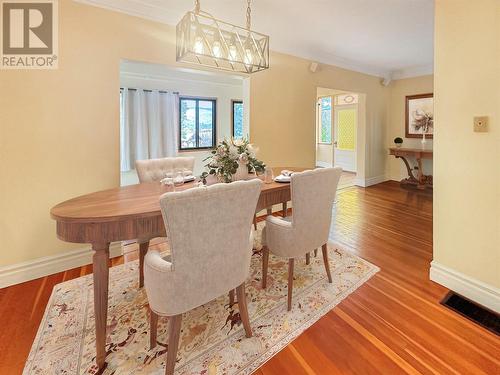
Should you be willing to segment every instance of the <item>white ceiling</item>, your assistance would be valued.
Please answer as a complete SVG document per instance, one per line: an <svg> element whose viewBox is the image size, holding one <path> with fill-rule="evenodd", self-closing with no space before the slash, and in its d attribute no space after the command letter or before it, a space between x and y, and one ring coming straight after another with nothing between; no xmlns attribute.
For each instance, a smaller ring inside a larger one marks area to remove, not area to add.
<svg viewBox="0 0 500 375"><path fill-rule="evenodd" d="M432 73L433 49L434 0L252 0L252 29L270 35L270 46L273 50L382 77L402 78ZM194 9L194 1L184 0L76 0L78 1L170 24L175 25L186 11ZM246 0L200 0L202 9L223 20L240 25L245 25Z"/></svg>

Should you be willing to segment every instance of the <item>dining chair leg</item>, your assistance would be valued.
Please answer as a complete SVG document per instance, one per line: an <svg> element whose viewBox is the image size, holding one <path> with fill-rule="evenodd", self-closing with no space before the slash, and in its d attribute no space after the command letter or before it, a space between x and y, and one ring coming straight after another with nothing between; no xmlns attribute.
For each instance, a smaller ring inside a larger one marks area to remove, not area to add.
<svg viewBox="0 0 500 375"><path fill-rule="evenodd" d="M237 287L236 291L238 304L240 315L245 331L246 337L248 338L252 337L252 332L250 324L246 298L245 289L245 284L243 283Z"/></svg>
<svg viewBox="0 0 500 375"><path fill-rule="evenodd" d="M139 288L142 288L144 284L144 260L148 250L149 246L149 239L145 240L138 239L139 247Z"/></svg>
<svg viewBox="0 0 500 375"><path fill-rule="evenodd" d="M254 225L254 229L257 230L257 221L256 214L254 214L253 225Z"/></svg>
<svg viewBox="0 0 500 375"><path fill-rule="evenodd" d="M150 350L156 347L157 343L157 334L158 316L155 312L150 309Z"/></svg>
<svg viewBox="0 0 500 375"><path fill-rule="evenodd" d="M328 278L329 283L332 283L332 279L328 257L328 253L327 244L326 244L322 245L323 260L324 262L326 271Z"/></svg>
<svg viewBox="0 0 500 375"><path fill-rule="evenodd" d="M318 248L317 250L317 247L314 251L314 257L317 257Z"/></svg>
<svg viewBox="0 0 500 375"><path fill-rule="evenodd" d="M287 215L287 202L283 202L282 204L283 210L283 215L282 215L284 219Z"/></svg>
<svg viewBox="0 0 500 375"><path fill-rule="evenodd" d="M269 250L267 246L263 246L262 251L263 260L262 263L262 287L264 290L267 286L267 276L268 270L269 254Z"/></svg>
<svg viewBox="0 0 500 375"><path fill-rule="evenodd" d="M306 265L309 265L310 263L310 253L308 253L310 252L306 253Z"/></svg>
<svg viewBox="0 0 500 375"><path fill-rule="evenodd" d="M166 366L165 375L173 375L176 363L177 353L180 336L181 325L182 321L182 314L169 317L168 332L168 346Z"/></svg>
<svg viewBox="0 0 500 375"><path fill-rule="evenodd" d="M235 293L234 289L231 289L229 292L229 305L230 307L234 305L235 301Z"/></svg>
<svg viewBox="0 0 500 375"><path fill-rule="evenodd" d="M288 273L288 303L287 310L290 311L292 307L292 300L293 282L294 262L294 258L290 258L289 260Z"/></svg>

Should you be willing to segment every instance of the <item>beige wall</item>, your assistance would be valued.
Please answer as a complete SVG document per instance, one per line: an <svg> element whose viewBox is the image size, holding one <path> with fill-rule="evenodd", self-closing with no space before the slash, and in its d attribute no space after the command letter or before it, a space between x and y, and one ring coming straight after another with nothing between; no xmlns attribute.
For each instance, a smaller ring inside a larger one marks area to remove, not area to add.
<svg viewBox="0 0 500 375"><path fill-rule="evenodd" d="M60 253L83 245L72 245L56 240L55 224L49 217L49 209L60 201L97 190L119 186L119 64L121 58L133 60L175 65L174 29L168 26L66 0L61 0L59 15L59 69L52 71L0 71L0 167L1 171L0 190L0 238L4 247L0 254L0 267ZM315 75L308 70L309 61L273 52L271 59L272 69L251 76L251 138L261 149L260 157L271 165L313 166L315 161L315 108L316 86L344 89L367 94L366 105L367 109L366 130L361 136L367 138L366 176L383 175L385 167L385 119L388 90L380 85L378 78L324 65Z"/></svg>
<svg viewBox="0 0 500 375"><path fill-rule="evenodd" d="M435 177L434 192L434 262L467 276L495 287L500 288L500 0L437 0L435 20L435 117L436 125L434 143L435 157L434 164ZM490 119L490 133L473 133L473 116L487 115Z"/></svg>
<svg viewBox="0 0 500 375"><path fill-rule="evenodd" d="M405 97L411 95L429 93L433 93L433 75L428 75L419 77L397 80L391 82L390 87L390 97L388 117L387 140L387 147L394 147L394 138L399 137L404 139L403 147L418 148L422 148L421 139L411 138L405 138ZM388 156L387 163L387 178L398 181L407 176L407 172L405 167L401 160L397 159L392 156ZM425 160L423 165L424 173L429 174L433 174L432 165L432 160ZM432 149L433 145L433 140L427 140L426 148ZM412 159L412 163L417 164Z"/></svg>
<svg viewBox="0 0 500 375"><path fill-rule="evenodd" d="M72 245L56 240L54 223L49 216L49 209L58 202L82 194L119 185L119 68L120 58L172 63L175 59L173 29L159 24L77 3L69 0L59 1L59 69L52 71L0 71L0 159L1 167L0 196L0 238L4 247L0 253L0 266L52 255L84 245Z"/></svg>
<svg viewBox="0 0 500 375"><path fill-rule="evenodd" d="M358 175L368 178L385 175L386 152L385 147L386 108L389 96L389 89L381 85L379 78L334 67L322 65L316 73L309 72L310 61L282 54L271 53L272 68L251 76L251 121L250 132L252 140L261 147L261 157L273 166L294 165L304 167L311 167L315 165L316 97L318 87L336 89L364 94L360 106L366 115L364 119L359 119L363 131L358 136L358 142L362 143L366 141L366 154L359 152L357 156L365 160L365 170L358 170Z"/></svg>

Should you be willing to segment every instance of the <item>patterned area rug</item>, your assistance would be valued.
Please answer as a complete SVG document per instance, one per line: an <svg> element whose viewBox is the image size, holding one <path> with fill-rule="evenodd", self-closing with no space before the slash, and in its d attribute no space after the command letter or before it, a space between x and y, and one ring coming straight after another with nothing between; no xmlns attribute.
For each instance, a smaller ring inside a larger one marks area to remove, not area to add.
<svg viewBox="0 0 500 375"><path fill-rule="evenodd" d="M287 312L287 260L270 256L268 286L266 290L261 289L261 254L256 252L252 258L251 273L246 285L249 314L254 337L249 339L245 338L237 306L228 306L228 296L223 296L184 315L180 340L176 373L185 375L250 374L258 368L305 330L380 270L375 266L348 252L329 247L329 253L333 282L328 284L320 250L317 257L312 256L310 265L305 265L305 259L295 262L295 268L292 312ZM93 287L92 274L59 284L54 289L24 369L24 374L96 374L94 338ZM138 290L138 262L132 262L111 268L110 277L107 341L107 366L103 374L164 374L167 346L167 318L160 318L158 329L158 346L153 350L149 350L149 317L147 297L143 289ZM259 229L256 236L258 241L263 223L259 223Z"/></svg>

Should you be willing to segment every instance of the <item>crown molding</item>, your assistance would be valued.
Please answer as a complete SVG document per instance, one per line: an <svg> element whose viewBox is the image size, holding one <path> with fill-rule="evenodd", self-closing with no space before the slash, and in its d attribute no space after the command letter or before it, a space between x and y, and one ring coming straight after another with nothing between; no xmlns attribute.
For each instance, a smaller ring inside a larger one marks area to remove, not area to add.
<svg viewBox="0 0 500 375"><path fill-rule="evenodd" d="M433 64L428 64L426 65L416 66L404 69L393 71L391 75L391 79L396 80L416 77L428 75L432 75L434 71Z"/></svg>
<svg viewBox="0 0 500 375"><path fill-rule="evenodd" d="M280 48L273 47L272 51L318 62L323 64L335 66L344 69L382 78L401 79L433 74L433 65L419 66L393 71L357 61L352 60L329 53L310 53L303 51L292 50L289 48ZM75 2L126 14L173 26L175 26L178 20L172 18L172 13L176 12L167 11L165 8L149 4L141 0L72 0ZM186 9L175 9L179 13L184 13Z"/></svg>
<svg viewBox="0 0 500 375"><path fill-rule="evenodd" d="M282 53L297 57L314 61L327 65L331 65L340 68L377 77L386 77L392 73L388 70L380 69L372 65L360 63L361 62L348 59L329 53L307 53L288 50L287 49L273 48L274 52Z"/></svg>
<svg viewBox="0 0 500 375"><path fill-rule="evenodd" d="M160 7L148 4L140 0L73 0L74 2L97 7L130 15L170 25L175 25L165 8Z"/></svg>

